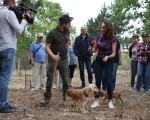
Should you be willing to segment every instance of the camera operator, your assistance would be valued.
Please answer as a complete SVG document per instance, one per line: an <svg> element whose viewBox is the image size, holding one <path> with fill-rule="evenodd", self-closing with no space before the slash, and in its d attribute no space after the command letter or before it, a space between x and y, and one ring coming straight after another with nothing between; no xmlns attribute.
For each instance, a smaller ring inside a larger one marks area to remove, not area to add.
<svg viewBox="0 0 150 120"><path fill-rule="evenodd" d="M17 44L16 33L17 33L21 34L24 30L27 23L28 22L24 19L24 15L26 15L30 16L30 13L28 12L24 14L23 14L21 23L19 25L19 23L16 16L14 12L10 10L9 9L15 6L15 0L3 0L3 5L0 9L0 113L9 113L16 112L16 108L10 105L8 99L8 86L10 81L13 68L13 64L15 59L16 49Z"/></svg>

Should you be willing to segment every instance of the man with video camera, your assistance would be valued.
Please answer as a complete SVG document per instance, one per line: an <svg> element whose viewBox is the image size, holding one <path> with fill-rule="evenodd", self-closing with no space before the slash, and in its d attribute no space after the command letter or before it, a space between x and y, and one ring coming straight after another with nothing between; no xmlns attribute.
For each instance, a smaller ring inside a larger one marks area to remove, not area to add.
<svg viewBox="0 0 150 120"><path fill-rule="evenodd" d="M20 23L20 25L17 18L14 12L10 10L13 7L15 7L15 0L3 0L3 5L0 9L0 113L9 113L16 112L16 108L10 105L8 99L8 86L10 81L13 68L13 64L15 59L16 49L17 44L16 33L17 33L21 34L24 30L27 23L27 22L24 18L25 15L28 15L30 18L30 14L31 13L27 12L22 15L22 19Z"/></svg>

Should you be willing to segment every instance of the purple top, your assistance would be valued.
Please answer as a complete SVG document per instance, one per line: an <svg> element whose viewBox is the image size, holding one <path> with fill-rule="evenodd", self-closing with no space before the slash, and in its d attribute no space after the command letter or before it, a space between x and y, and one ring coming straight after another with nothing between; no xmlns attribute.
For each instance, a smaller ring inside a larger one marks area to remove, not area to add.
<svg viewBox="0 0 150 120"><path fill-rule="evenodd" d="M117 38L115 37L110 40L107 40L107 38L101 34L99 34L97 35L98 49L98 54L110 55L112 52L112 43L117 41Z"/></svg>

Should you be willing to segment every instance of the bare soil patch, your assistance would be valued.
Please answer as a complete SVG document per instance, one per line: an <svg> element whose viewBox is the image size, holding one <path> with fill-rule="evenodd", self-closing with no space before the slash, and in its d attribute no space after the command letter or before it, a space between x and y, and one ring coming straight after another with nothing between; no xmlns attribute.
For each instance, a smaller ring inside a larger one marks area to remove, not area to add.
<svg viewBox="0 0 150 120"><path fill-rule="evenodd" d="M10 87L9 94L10 103L18 108L16 113L6 114L0 114L0 120L150 120L150 93L146 94L145 95L142 91L139 93L135 93L132 91L130 91L130 74L126 72L122 71L123 72L118 72L117 78L116 89L117 90L121 92L123 101L124 101L123 104L115 104L114 102L115 109L112 110L108 109L108 105L107 100L103 103L101 103L101 97L100 100L100 108L94 108L96 109L90 108L90 106L94 100L94 98L91 99L87 104L87 108L89 112L90 113L84 114L78 112L73 109L71 111L67 112L65 110L64 104L62 98L62 90L60 89L54 89L53 97L52 98L49 105L46 107L41 107L40 104L39 104L43 97L43 91L31 91L29 88L30 72L27 72L27 74L26 79L23 72L18 76L14 73ZM72 85L76 87L80 87L80 80L78 71L76 71L74 79ZM25 90L25 88L24 83L25 85L25 79L27 80L27 85ZM122 114L122 119L121 117Z"/></svg>

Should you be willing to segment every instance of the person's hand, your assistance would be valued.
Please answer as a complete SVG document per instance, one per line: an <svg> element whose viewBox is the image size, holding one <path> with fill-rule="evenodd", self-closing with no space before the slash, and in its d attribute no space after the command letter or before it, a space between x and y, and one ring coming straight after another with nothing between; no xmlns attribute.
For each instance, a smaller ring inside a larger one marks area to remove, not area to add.
<svg viewBox="0 0 150 120"><path fill-rule="evenodd" d="M103 62L107 62L107 61L109 58L109 56L105 56L102 60Z"/></svg>
<svg viewBox="0 0 150 120"><path fill-rule="evenodd" d="M121 65L122 64L122 60L120 58L119 60L119 65Z"/></svg>
<svg viewBox="0 0 150 120"><path fill-rule="evenodd" d="M27 11L26 10L25 15L27 15L29 17L32 15Z"/></svg>
<svg viewBox="0 0 150 120"><path fill-rule="evenodd" d="M92 49L92 47L90 45L88 48L88 51L91 51Z"/></svg>
<svg viewBox="0 0 150 120"><path fill-rule="evenodd" d="M51 58L53 58L53 60L58 61L60 60L60 56L59 55L55 55Z"/></svg>
<svg viewBox="0 0 150 120"><path fill-rule="evenodd" d="M23 12L22 19L25 19L25 15L26 16L30 17L31 16L29 12L27 10L24 14Z"/></svg>
<svg viewBox="0 0 150 120"><path fill-rule="evenodd" d="M145 52L146 51L140 50L140 54L144 54Z"/></svg>
<svg viewBox="0 0 150 120"><path fill-rule="evenodd" d="M35 65L34 61L31 61L31 65L34 66Z"/></svg>

